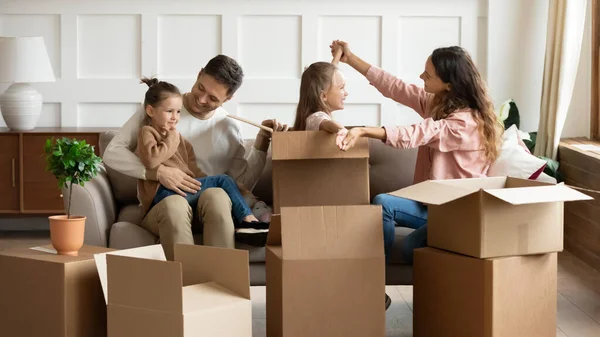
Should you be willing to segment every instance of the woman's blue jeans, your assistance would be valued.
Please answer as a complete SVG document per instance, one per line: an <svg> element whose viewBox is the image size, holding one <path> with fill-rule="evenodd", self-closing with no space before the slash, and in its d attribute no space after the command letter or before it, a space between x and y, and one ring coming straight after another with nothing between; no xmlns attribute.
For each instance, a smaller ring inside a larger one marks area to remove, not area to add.
<svg viewBox="0 0 600 337"><path fill-rule="evenodd" d="M373 199L373 204L382 206L383 219L384 249L387 261L389 252L394 243L395 235L395 223L401 226L416 229L413 232L404 238L402 249L403 256L406 261L412 263L414 249L427 246L427 223L428 211L426 206L419 202L394 196L387 194L379 194Z"/></svg>

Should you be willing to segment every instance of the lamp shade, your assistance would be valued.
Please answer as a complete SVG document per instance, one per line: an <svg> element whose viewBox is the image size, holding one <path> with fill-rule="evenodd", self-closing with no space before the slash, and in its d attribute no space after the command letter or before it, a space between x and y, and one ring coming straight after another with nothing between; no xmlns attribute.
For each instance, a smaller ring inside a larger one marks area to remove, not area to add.
<svg viewBox="0 0 600 337"><path fill-rule="evenodd" d="M20 83L37 82L50 82L55 81L55 79L46 48L43 37L0 37L0 82Z"/></svg>

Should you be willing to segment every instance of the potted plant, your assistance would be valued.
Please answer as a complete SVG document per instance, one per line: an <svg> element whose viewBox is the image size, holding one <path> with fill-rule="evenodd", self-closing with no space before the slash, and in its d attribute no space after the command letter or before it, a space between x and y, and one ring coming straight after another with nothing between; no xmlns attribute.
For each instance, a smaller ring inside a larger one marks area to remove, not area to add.
<svg viewBox="0 0 600 337"><path fill-rule="evenodd" d="M86 143L86 140L79 141L75 139L64 138L55 140L53 137L46 140L45 148L46 160L46 171L50 172L57 178L59 189L63 187L69 188L67 203L67 210L66 215L59 215L49 216L51 242L58 254L76 256L78 255L78 250L83 246L85 224L86 216L71 215L71 208L73 185L78 184L82 186L97 175L101 158L94 153L94 147Z"/></svg>

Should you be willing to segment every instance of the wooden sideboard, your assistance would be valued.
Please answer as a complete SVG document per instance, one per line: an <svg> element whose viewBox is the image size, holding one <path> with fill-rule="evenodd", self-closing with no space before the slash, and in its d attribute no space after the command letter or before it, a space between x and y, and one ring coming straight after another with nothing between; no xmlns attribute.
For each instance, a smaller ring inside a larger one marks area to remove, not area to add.
<svg viewBox="0 0 600 337"><path fill-rule="evenodd" d="M53 175L45 170L46 166L44 148L46 140L51 137L58 138L66 137L84 140L95 147L95 151L98 156L98 146L100 134L109 129L101 128L39 128L29 131L11 131L6 128L0 128L0 214L64 214L63 196L56 179Z"/></svg>

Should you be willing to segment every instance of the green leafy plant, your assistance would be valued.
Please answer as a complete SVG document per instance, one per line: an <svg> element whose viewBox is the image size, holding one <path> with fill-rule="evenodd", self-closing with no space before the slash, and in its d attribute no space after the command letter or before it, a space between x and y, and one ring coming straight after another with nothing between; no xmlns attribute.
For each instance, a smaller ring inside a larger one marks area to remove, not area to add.
<svg viewBox="0 0 600 337"><path fill-rule="evenodd" d="M46 171L50 172L57 178L59 189L63 187L69 187L67 214L68 219L72 214L70 213L73 184L84 186L84 183L89 181L97 175L101 158L94 153L94 147L88 144L83 140L79 141L75 139L64 138L55 140L53 137L46 140L45 148L46 160Z"/></svg>

